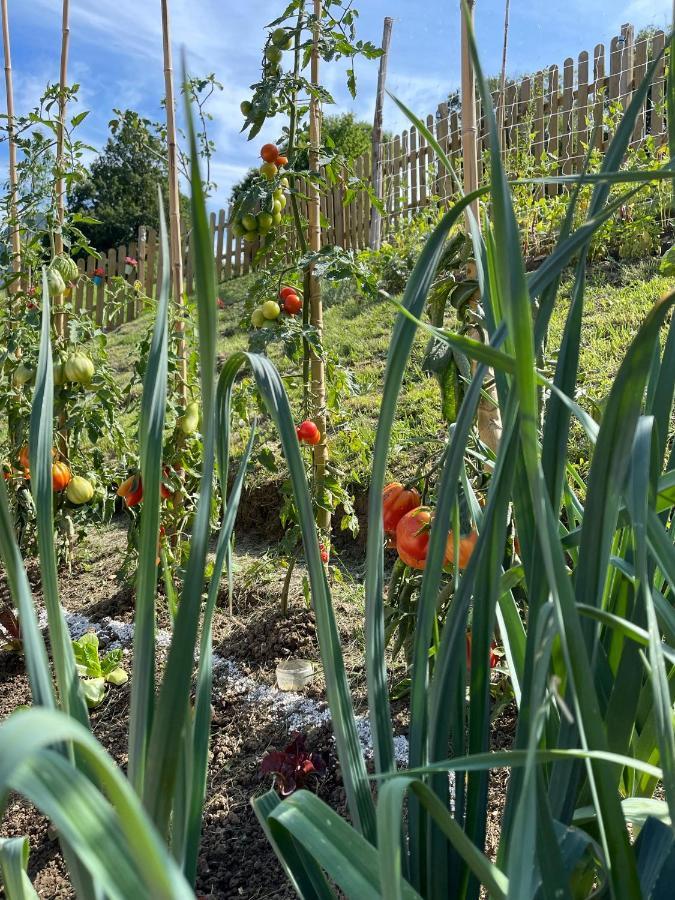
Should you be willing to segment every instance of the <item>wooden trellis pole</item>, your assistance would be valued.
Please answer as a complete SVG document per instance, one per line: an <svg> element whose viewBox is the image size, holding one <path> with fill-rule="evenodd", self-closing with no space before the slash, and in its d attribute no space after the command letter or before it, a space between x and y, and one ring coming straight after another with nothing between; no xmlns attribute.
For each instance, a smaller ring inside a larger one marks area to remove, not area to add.
<svg viewBox="0 0 675 900"><path fill-rule="evenodd" d="M497 122L499 131L500 147L503 154L505 149L504 120L506 97L506 74L508 43L509 23L510 0L505 0L505 9L501 71L498 116Z"/></svg>
<svg viewBox="0 0 675 900"><path fill-rule="evenodd" d="M7 117L9 181L10 189L10 203L9 208L11 223L12 271L18 273L21 269L21 246L17 207L18 184L16 146L14 130L14 106L10 40L7 0L1 0L1 7L3 38ZM8 287L10 296L20 288L18 282L15 278Z"/></svg>
<svg viewBox="0 0 675 900"><path fill-rule="evenodd" d="M372 136L372 183L373 191L377 199L381 201L383 196L383 171L382 148L383 112L388 57L393 21L392 17L385 17L384 22L382 45L383 54L380 58L374 121ZM379 249L381 241L381 216L379 211L376 207L372 207L370 225L369 245L373 249Z"/></svg>
<svg viewBox="0 0 675 900"><path fill-rule="evenodd" d="M64 249L63 240L63 228L65 213L65 182L63 173L65 165L64 156L65 134L65 122L67 102L66 96L69 41L70 32L69 25L69 0L63 0L62 13L62 34L58 104L59 114L57 129L57 143L56 162L57 170L56 193L56 208L57 220L54 235L54 251L56 256L62 254ZM63 304L65 298L61 295L55 299L54 305L56 310L54 323L57 336L62 337L65 331L65 312Z"/></svg>
<svg viewBox="0 0 675 900"><path fill-rule="evenodd" d="M475 77L469 48L468 25L463 9L464 1L460 0L461 32L461 95L463 170L464 189L467 194L475 190L478 186L477 161L477 136L475 82ZM478 202L474 201L467 209L467 229L469 229L470 216L473 215L480 228ZM475 0L465 0L472 24L473 23Z"/></svg>
<svg viewBox="0 0 675 900"><path fill-rule="evenodd" d="M312 417L321 434L321 440L313 449L314 478L317 496L322 496L328 458L326 435L326 402L325 369L322 358L311 350L310 356ZM308 209L309 231L309 250L317 253L321 248L320 192L315 182L310 179ZM321 112L319 98L313 95L310 102L309 119L310 134L309 167L312 172L318 171L321 136ZM311 266L308 280L309 288L310 322L316 331L320 342L323 330L323 316L320 284ZM312 86L319 87L319 48L321 21L321 0L313 0L314 16L310 74ZM317 513L317 524L322 531L328 532L330 528L330 511L320 506Z"/></svg>
<svg viewBox="0 0 675 900"><path fill-rule="evenodd" d="M175 332L177 340L178 378L177 388L180 401L184 407L187 402L187 357L185 335L185 315L183 289L183 269L180 218L180 201L177 158L177 148L175 116L174 85L168 0L161 0L167 132L170 250L172 295L175 307Z"/></svg>

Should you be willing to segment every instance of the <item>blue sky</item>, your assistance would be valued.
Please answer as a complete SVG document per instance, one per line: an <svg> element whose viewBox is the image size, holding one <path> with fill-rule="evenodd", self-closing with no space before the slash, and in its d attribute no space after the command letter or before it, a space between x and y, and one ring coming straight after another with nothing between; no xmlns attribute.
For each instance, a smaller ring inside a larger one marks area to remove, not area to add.
<svg viewBox="0 0 675 900"><path fill-rule="evenodd" d="M162 116L159 104L163 91L160 0L71 0L71 48L69 80L81 83L79 109L91 110L79 135L94 146L103 146L113 107L130 107L154 118ZM258 140L250 144L238 132L242 124L239 103L249 95L248 87L257 77L264 25L284 7L284 0L243 0L171 0L175 60L184 46L194 75L213 71L226 88L213 102L212 136L218 145L213 174L219 186L211 205L224 203L231 185L256 161ZM388 88L421 115L431 112L459 80L459 3L453 0L354 0L361 13L358 37L380 43L384 15L394 17ZM570 0L556 5L548 0L512 0L508 71L515 73L535 70L611 39L623 23L667 25L673 0ZM34 104L48 81L58 80L61 0L9 0L16 112L24 112ZM361 61L357 65L359 95L354 103L346 94L343 68L336 64L324 68L324 81L337 100L336 111L352 110L361 117L372 119L378 63ZM485 71L496 74L500 67L504 1L477 0L476 28ZM391 101L386 101L384 127L394 132L404 126ZM269 122L260 137L274 140L277 126Z"/></svg>

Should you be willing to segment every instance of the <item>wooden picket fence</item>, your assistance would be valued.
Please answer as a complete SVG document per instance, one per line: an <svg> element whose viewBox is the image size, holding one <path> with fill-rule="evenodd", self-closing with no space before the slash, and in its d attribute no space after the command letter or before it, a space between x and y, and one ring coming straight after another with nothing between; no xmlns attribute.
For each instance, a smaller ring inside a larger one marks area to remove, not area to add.
<svg viewBox="0 0 675 900"><path fill-rule="evenodd" d="M591 138L599 151L605 150L610 134L604 123L611 108L627 107L653 59L662 54L652 77L650 88L636 121L632 141L635 146L650 140L657 146L666 142L666 136L664 32L659 29L635 41L635 27L626 23L606 48L603 44L565 60L561 69L558 64L506 85L503 98L500 92L493 93L494 108L503 110L502 150L507 166L520 167L525 153L535 162L545 159L548 173L566 175L580 171ZM453 178L424 137L413 127L382 144L382 200L385 209L381 229L383 239L430 204L447 205L456 194ZM99 287L84 279L76 289L75 308L88 310L97 323L112 328L135 318L141 311L143 294L153 297L160 249L155 229L140 227L137 242L108 251L99 262L89 259L83 271L90 277L97 266L104 267L107 275ZM322 244L354 250L368 248L372 210L367 192L362 191L346 206L347 175L321 196ZM251 272L261 243L248 244L232 234L229 209L209 215L218 284ZM456 172L461 174L461 114L445 101L424 122L450 159ZM141 283L143 288L113 315L107 310L106 295L115 274ZM477 121L480 177L488 144L486 120L479 103ZM187 291L194 289L193 255L189 235L183 239L184 269ZM355 161L355 175L368 185L371 178L371 156L368 152ZM306 186L298 180L300 216L307 219ZM124 259L127 255L138 259L138 269L126 276ZM286 232L290 251L297 250L293 228ZM557 186L549 186L549 194L557 193Z"/></svg>

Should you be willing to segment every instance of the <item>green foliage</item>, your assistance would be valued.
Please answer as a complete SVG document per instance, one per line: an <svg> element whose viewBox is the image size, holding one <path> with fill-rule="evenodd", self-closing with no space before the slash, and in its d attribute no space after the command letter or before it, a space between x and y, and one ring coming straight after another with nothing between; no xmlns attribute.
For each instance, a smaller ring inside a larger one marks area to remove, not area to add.
<svg viewBox="0 0 675 900"><path fill-rule="evenodd" d="M101 658L99 654L99 640L95 632L88 632L73 642L73 649L77 672L82 680L82 689L89 708L95 708L101 704L105 698L106 690L106 684L120 686L128 681L128 675L121 665L123 657L123 651L119 649L110 650Z"/></svg>
<svg viewBox="0 0 675 900"><path fill-rule="evenodd" d="M167 184L167 169L164 144L151 130L150 123L129 109L119 114L103 152L92 163L85 180L75 186L69 196L69 206L75 211L97 221L82 226L91 244L102 249L116 246L136 239L139 226L145 225L158 228L158 220L156 194L157 184Z"/></svg>

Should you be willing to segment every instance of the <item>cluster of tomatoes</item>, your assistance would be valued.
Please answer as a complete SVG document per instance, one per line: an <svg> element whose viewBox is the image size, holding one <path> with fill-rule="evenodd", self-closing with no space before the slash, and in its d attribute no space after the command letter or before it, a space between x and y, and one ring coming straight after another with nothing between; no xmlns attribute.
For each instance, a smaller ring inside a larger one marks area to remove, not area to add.
<svg viewBox="0 0 675 900"><path fill-rule="evenodd" d="M252 243L281 224L283 211L287 205L286 190L289 186L288 178L282 177L270 194L268 200L262 204L265 208L257 214L247 213L235 219L231 225L233 236L242 238L246 243ZM271 182L275 180L284 166L288 165L288 158L281 154L276 145L270 143L262 146L260 156L264 160L259 170L261 175Z"/></svg>
<svg viewBox="0 0 675 900"><path fill-rule="evenodd" d="M420 570L425 569L433 514L431 508L421 505L421 498L416 488L406 488L401 482L392 482L385 487L383 494L383 524L385 533L394 541L400 559L409 567ZM467 566L478 538L477 531L471 531L468 535L462 536L459 543L459 566L462 570ZM454 533L450 532L447 538L444 559L444 565L452 563L455 557Z"/></svg>
<svg viewBox="0 0 675 900"><path fill-rule="evenodd" d="M67 500L76 505L80 505L91 500L94 494L94 488L90 481L82 476L74 475L67 463L61 460L55 460L52 465L52 482L53 490L57 493L66 492ZM21 477L26 481L30 480L29 448L25 444L18 453L18 461L21 468ZM11 468L5 466L3 474L6 480L13 478L14 474ZM56 457L56 450L52 449L52 455Z"/></svg>
<svg viewBox="0 0 675 900"><path fill-rule="evenodd" d="M251 323L254 328L273 327L275 322L279 317L282 311L286 314L292 316L296 315L302 308L302 302L295 288L287 286L281 289L279 293L279 303L275 300L268 300L254 310L251 317Z"/></svg>
<svg viewBox="0 0 675 900"><path fill-rule="evenodd" d="M117 495L123 498L126 507L130 508L139 504L143 497L143 488L142 479L140 473L136 472L130 476L120 484L117 490ZM171 499L175 496L174 483L176 478L182 470L179 466L173 467L165 466L163 470L162 477L160 484L160 498L163 500Z"/></svg>

